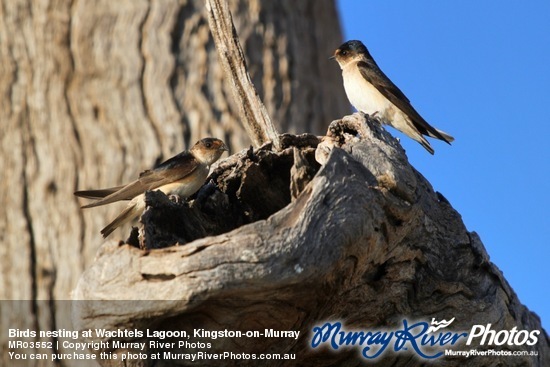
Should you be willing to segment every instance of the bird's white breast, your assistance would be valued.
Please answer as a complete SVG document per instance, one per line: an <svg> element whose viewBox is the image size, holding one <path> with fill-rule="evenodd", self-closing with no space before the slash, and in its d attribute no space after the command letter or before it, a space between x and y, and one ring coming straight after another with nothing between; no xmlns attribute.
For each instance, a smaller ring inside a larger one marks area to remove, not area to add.
<svg viewBox="0 0 550 367"><path fill-rule="evenodd" d="M344 86L347 96L350 102L357 110L370 115L377 113L376 116L386 123L394 113L395 106L385 97L371 84L362 76L355 63L350 63L342 71Z"/></svg>

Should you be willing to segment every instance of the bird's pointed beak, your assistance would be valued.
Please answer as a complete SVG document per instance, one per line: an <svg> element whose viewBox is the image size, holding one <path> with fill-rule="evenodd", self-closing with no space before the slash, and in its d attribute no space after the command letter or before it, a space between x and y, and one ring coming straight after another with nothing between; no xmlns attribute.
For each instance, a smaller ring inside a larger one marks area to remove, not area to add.
<svg viewBox="0 0 550 367"><path fill-rule="evenodd" d="M219 149L222 151L229 151L228 147L224 144L226 143L222 143L222 144Z"/></svg>

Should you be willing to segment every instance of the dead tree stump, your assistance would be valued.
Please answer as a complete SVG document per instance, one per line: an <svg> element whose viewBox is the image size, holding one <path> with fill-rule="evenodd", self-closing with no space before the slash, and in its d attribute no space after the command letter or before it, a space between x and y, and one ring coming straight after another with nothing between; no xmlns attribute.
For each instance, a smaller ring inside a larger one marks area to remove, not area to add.
<svg viewBox="0 0 550 367"><path fill-rule="evenodd" d="M405 153L398 143L376 123L358 113L333 122L315 150L316 138L286 138L295 145L275 152L266 147L242 152L222 161L191 207L174 205L155 195L150 195L150 211L180 210L172 223L162 230L162 239L186 243L186 218L210 218L200 231L208 236L181 245L144 251L127 244L105 243L94 264L83 274L74 293L75 299L90 300L76 303L75 321L80 329L127 329L164 331L201 329L210 330L300 330L299 340L284 338L218 339L209 352L236 350L249 353L296 353L301 358L288 366L361 365L361 358L354 349L339 354L309 349L311 329L322 320L343 320L349 328L374 329L395 327L403 318L444 319L456 318L453 328L468 331L472 325L492 323L494 329L542 329L539 318L522 305L496 266L492 264L477 234L467 231L458 213L408 162ZM543 331L536 346L523 346L521 350L537 350L538 357L500 357L441 358L438 365L491 366L545 366L550 360L549 337ZM378 363L395 366L411 366L419 363L409 354L386 354ZM162 216L151 214L144 221L143 237L154 236ZM309 182L292 183L305 168L316 173ZM127 365L152 365L152 361L126 361ZM120 365L121 361L103 360L102 366ZM155 366L174 365L175 361L158 361ZM303 188L291 198L291 185ZM266 365L279 366L281 361L267 361ZM213 365L210 359L193 365ZM251 361L239 361L239 365L256 365ZM186 348L173 348L174 353L186 352ZM322 162L321 167L310 157L314 155ZM173 226L182 232L169 230Z"/></svg>

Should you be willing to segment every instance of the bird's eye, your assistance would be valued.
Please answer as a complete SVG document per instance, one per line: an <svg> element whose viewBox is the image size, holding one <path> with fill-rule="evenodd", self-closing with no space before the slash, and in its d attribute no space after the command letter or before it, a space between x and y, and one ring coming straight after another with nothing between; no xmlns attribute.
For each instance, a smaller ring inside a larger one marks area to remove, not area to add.
<svg viewBox="0 0 550 367"><path fill-rule="evenodd" d="M206 142L205 144L206 148L211 148L212 144L211 142Z"/></svg>
<svg viewBox="0 0 550 367"><path fill-rule="evenodd" d="M344 50L342 52L341 50L341 55L344 56L346 56L348 53L348 51Z"/></svg>

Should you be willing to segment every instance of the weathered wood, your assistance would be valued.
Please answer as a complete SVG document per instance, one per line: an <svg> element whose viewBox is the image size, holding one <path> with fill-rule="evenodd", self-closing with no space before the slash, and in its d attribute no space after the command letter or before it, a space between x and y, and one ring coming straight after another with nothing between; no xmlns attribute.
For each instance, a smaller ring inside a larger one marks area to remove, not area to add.
<svg viewBox="0 0 550 367"><path fill-rule="evenodd" d="M308 341L312 327L321 320L344 320L350 328L373 329L388 327L400 321L403 316L442 319L456 317L453 327L459 330L470 328L472 324L492 324L494 329L542 329L539 319L521 304L497 267L492 264L477 234L467 231L458 213L445 201L441 201L428 182L408 163L404 151L394 139L374 122L364 120L363 115L356 114L333 122L328 135L334 145L326 162L295 200L269 217L219 235L196 240L185 245L148 251L106 242L94 264L84 273L75 292L76 299L149 300L153 302L103 303L81 303L77 313L80 328L146 328L158 330L224 329L239 330L300 330L300 340L268 338L247 339L245 344L230 338L217 339L210 352L223 351L297 353L299 361L285 365L307 366L356 365L362 364L356 353L333 353L310 351ZM545 366L550 360L550 347L547 335L543 331L536 346L508 347L513 350L538 350L538 357L472 357L459 360L463 366ZM384 365L409 366L416 363L410 354L389 354L376 362ZM246 165L225 165L227 171L246 170ZM437 365L453 366L457 360L441 359ZM222 173L217 180L218 187L223 187L224 182ZM240 365L254 365L254 361L239 361ZM113 361L103 361L104 366L118 365ZM208 361L197 365L211 365L214 361ZM95 317L98 312L109 316Z"/></svg>
<svg viewBox="0 0 550 367"><path fill-rule="evenodd" d="M278 151L280 147L279 136L268 114L253 85L247 70L246 62L232 18L227 0L206 0L206 6L208 13L208 20L214 41L216 45L226 76L230 81L234 91L234 95L241 110L242 122L250 138L255 146L259 147L266 143L271 142Z"/></svg>

